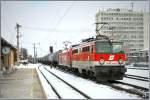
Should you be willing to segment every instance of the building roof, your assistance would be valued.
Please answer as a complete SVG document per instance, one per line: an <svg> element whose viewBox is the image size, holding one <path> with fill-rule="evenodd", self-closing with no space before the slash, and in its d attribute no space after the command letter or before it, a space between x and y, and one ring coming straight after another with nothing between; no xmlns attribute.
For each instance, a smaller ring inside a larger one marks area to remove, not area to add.
<svg viewBox="0 0 150 100"><path fill-rule="evenodd" d="M1 38L1 45L4 46L8 46L13 49L16 50L17 50L16 47L15 47L2 37Z"/></svg>

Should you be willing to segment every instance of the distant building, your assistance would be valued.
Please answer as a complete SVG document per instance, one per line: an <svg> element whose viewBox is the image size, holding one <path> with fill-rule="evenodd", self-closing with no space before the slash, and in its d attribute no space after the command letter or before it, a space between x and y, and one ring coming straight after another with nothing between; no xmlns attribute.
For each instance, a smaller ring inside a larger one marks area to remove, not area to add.
<svg viewBox="0 0 150 100"><path fill-rule="evenodd" d="M28 55L28 62L33 63L34 61L34 57L33 59L32 55Z"/></svg>
<svg viewBox="0 0 150 100"><path fill-rule="evenodd" d="M148 44L149 36L149 25L148 27L149 21L149 13L137 12L130 10L125 9L121 9L117 8L119 9L109 9L105 11L99 11L96 15L96 23L102 23L100 24L96 24L96 28L101 28L99 32L101 34L103 34L109 36L114 39L117 40L124 42L125 48L128 57L130 54L130 52L136 52L144 49L145 48L149 48L149 42ZM104 22L107 24L102 24Z"/></svg>
<svg viewBox="0 0 150 100"><path fill-rule="evenodd" d="M28 57L27 49L23 48L21 48L21 54L20 52L21 56L21 59L27 59Z"/></svg>
<svg viewBox="0 0 150 100"><path fill-rule="evenodd" d="M150 24L149 17L149 13L144 13L144 49L149 49L149 22Z"/></svg>
<svg viewBox="0 0 150 100"><path fill-rule="evenodd" d="M148 49L145 49L141 50L137 52L131 52L127 59L128 61L128 63L139 62L148 62L149 60L149 50Z"/></svg>

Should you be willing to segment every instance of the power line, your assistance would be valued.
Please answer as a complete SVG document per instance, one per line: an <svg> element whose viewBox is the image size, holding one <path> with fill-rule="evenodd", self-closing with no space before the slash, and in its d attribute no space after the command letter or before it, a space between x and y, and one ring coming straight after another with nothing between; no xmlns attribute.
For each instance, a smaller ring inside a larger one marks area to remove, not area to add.
<svg viewBox="0 0 150 100"><path fill-rule="evenodd" d="M54 28L55 29L60 23L70 10L73 6L75 1L72 2L72 3L65 12L60 18L56 24Z"/></svg>
<svg viewBox="0 0 150 100"><path fill-rule="evenodd" d="M39 30L37 31L41 30L39 31L52 32L58 31L63 32L73 32L71 31L76 32L90 31L95 31L93 30L86 29L78 30L63 30L49 29L36 27L22 26L22 30L24 27L24 29L37 30L35 31Z"/></svg>
<svg viewBox="0 0 150 100"><path fill-rule="evenodd" d="M73 6L75 1L72 2L72 3L65 12L60 18L57 22L53 29L55 30L56 28L56 26L57 28L60 23L64 18ZM48 38L47 34L44 40Z"/></svg>

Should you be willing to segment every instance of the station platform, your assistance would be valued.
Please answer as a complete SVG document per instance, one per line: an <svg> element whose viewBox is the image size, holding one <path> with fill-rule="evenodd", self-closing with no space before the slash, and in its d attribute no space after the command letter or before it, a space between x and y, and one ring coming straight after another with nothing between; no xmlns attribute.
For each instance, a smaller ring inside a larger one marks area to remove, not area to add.
<svg viewBox="0 0 150 100"><path fill-rule="evenodd" d="M0 99L46 99L45 93L43 91L42 87L38 78L38 76L35 68L28 69L24 68L20 68L22 69L18 69L14 72L6 75L0 76Z"/></svg>

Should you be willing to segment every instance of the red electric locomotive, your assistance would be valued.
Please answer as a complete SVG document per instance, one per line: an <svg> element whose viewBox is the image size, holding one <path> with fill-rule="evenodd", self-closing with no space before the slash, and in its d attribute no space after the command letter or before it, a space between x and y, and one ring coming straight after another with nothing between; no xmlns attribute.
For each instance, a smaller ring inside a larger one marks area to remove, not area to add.
<svg viewBox="0 0 150 100"><path fill-rule="evenodd" d="M72 70L77 71L83 74L90 76L94 76L98 79L97 80L103 81L112 80L119 80L123 79L123 75L124 75L126 71L125 64L126 58L123 47L123 43L122 42L112 41L106 36L102 35L100 35L95 38L91 38L83 40L80 44L72 46L72 47L59 53L59 65L62 65L67 67Z"/></svg>

